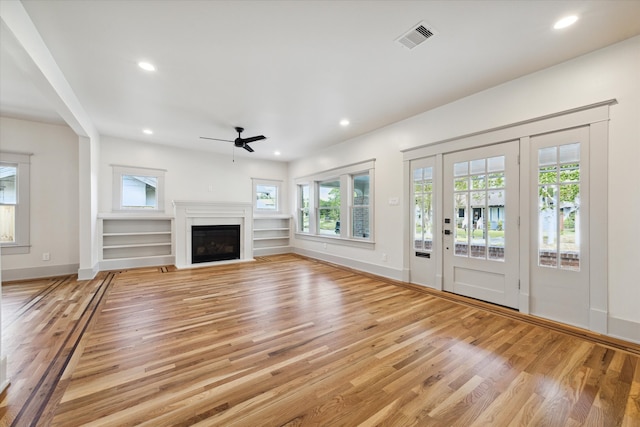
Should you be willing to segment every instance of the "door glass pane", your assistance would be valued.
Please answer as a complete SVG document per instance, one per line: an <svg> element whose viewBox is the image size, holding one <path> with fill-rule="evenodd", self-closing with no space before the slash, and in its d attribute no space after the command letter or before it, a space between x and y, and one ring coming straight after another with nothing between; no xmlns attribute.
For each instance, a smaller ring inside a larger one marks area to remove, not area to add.
<svg viewBox="0 0 640 427"><path fill-rule="evenodd" d="M414 249L424 251L431 251L433 246L433 237L432 232L433 226L433 222L432 218L433 214L433 167L427 167L425 168L419 168L414 170Z"/></svg>
<svg viewBox="0 0 640 427"><path fill-rule="evenodd" d="M506 198L505 177L505 156L497 156L492 158L474 160L470 162L463 162L454 164L454 188L456 228L455 233L455 255L498 261L505 261L505 202ZM468 174L464 175L465 170Z"/></svg>
<svg viewBox="0 0 640 427"><path fill-rule="evenodd" d="M539 245L539 266L557 266L557 228L558 218L556 206L557 186L553 185L545 185L539 187L539 199L538 203L539 209L539 234L538 239Z"/></svg>
<svg viewBox="0 0 640 427"><path fill-rule="evenodd" d="M569 184L560 186L561 209L562 213L560 220L559 242L560 248L560 267L566 269L579 270L580 258L580 235L579 231L580 217L580 201L579 192L580 188L579 184Z"/></svg>
<svg viewBox="0 0 640 427"><path fill-rule="evenodd" d="M454 176L464 176L468 175L468 162L460 162L454 164Z"/></svg>
<svg viewBox="0 0 640 427"><path fill-rule="evenodd" d="M470 174L476 174L483 173L486 171L485 164L485 159L477 159L479 160L474 160L470 162Z"/></svg>
<svg viewBox="0 0 640 427"><path fill-rule="evenodd" d="M575 143L569 144L559 146L559 154L560 160L559 158L560 163L574 163L574 162L578 163L580 160L580 143Z"/></svg>
<svg viewBox="0 0 640 427"><path fill-rule="evenodd" d="M504 261L505 237L505 199L504 201L505 191L488 191L488 198L489 214L487 220L488 250L488 259Z"/></svg>
<svg viewBox="0 0 640 427"><path fill-rule="evenodd" d="M486 258L486 217L485 213L486 201L486 192L470 192L470 200L471 210L473 213L473 225L471 233L471 257L478 258Z"/></svg>
<svg viewBox="0 0 640 427"><path fill-rule="evenodd" d="M468 193L464 192L462 193L454 193L454 218L456 218L456 227L454 233L455 255L460 256L468 256L468 244L469 236L468 232L470 228L468 220L468 215L469 211L468 206Z"/></svg>
<svg viewBox="0 0 640 427"><path fill-rule="evenodd" d="M538 153L538 204L539 208L538 221L538 264L542 266L559 268L571 270L579 270L580 264L580 143L568 144L540 149Z"/></svg>
<svg viewBox="0 0 640 427"><path fill-rule="evenodd" d="M504 171L505 167L505 156L498 156L496 157L488 158L487 161L487 171L489 172L493 172Z"/></svg>

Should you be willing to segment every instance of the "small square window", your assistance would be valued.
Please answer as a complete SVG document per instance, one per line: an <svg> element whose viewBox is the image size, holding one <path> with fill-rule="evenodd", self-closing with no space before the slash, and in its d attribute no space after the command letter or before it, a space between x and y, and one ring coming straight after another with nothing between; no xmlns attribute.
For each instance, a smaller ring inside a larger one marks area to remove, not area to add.
<svg viewBox="0 0 640 427"><path fill-rule="evenodd" d="M164 170L156 169L139 168L113 165L113 210L118 211L129 211L146 210L160 212L164 212Z"/></svg>
<svg viewBox="0 0 640 427"><path fill-rule="evenodd" d="M268 214L272 213L274 214L280 212L280 197L281 181L269 180L253 179L254 211L258 213Z"/></svg>

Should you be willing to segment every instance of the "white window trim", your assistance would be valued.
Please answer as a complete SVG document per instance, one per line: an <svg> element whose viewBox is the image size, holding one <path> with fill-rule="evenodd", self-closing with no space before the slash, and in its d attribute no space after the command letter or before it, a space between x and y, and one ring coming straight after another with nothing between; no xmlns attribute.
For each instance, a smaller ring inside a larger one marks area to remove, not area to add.
<svg viewBox="0 0 640 427"><path fill-rule="evenodd" d="M165 186L164 179L166 170L162 169L117 165L111 165L113 169L113 186L112 191L113 195L112 204L112 210L115 212L144 212L149 213L153 212L164 213L165 209L165 195L164 197ZM157 205L155 209L145 208L122 208L122 177L126 175L157 177Z"/></svg>
<svg viewBox="0 0 640 427"><path fill-rule="evenodd" d="M374 218L375 208L375 184L374 180L375 172L375 158L321 172L294 179L299 194L300 185L309 185L310 193L310 204L309 208L310 220L310 229L309 233L300 231L298 215L296 215L295 237L300 239L324 242L330 242L347 246L362 247L373 249L375 242L375 222ZM339 179L341 183L341 201L340 214L341 228L340 235L335 236L319 234L317 230L318 196L318 187L320 182ZM353 190L352 178L356 175L360 175L369 172L370 186L369 204L370 214L370 233L368 238L355 238L351 236L351 223L352 199L350 195ZM297 196L295 210L299 211L299 198Z"/></svg>
<svg viewBox="0 0 640 427"><path fill-rule="evenodd" d="M262 215L277 215L282 213L282 180L278 180L257 178L252 178L252 196L254 213ZM276 201L276 210L265 209L261 209L257 208L256 196L257 196L257 185L265 185L274 186L277 188Z"/></svg>
<svg viewBox="0 0 640 427"><path fill-rule="evenodd" d="M4 243L0 244L3 255L16 254L28 254L30 250L30 163L31 153L0 152L0 162L12 164L17 164L17 199L15 215L15 237L16 241Z"/></svg>

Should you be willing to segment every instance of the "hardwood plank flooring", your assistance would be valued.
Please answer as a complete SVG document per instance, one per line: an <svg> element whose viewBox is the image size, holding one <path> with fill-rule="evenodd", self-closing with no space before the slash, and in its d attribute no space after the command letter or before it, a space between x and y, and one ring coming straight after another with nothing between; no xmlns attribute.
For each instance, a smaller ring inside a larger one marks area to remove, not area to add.
<svg viewBox="0 0 640 427"><path fill-rule="evenodd" d="M293 255L258 258L256 262L180 271L165 267L104 273L95 281L83 282L67 278L7 284L3 288L3 333L12 383L1 399L2 425L103 426L145 425L150 426L376 426L640 426L640 346L604 338L478 302L404 284Z"/></svg>

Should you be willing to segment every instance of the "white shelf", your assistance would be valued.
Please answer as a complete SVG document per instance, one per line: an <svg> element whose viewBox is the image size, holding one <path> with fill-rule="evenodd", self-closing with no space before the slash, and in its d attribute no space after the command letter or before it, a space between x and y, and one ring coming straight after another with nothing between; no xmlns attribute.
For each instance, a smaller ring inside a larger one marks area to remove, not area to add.
<svg viewBox="0 0 640 427"><path fill-rule="evenodd" d="M134 232L112 233L103 233L103 236L134 236L155 235L172 235L171 231L161 231L159 232Z"/></svg>
<svg viewBox="0 0 640 427"><path fill-rule="evenodd" d="M291 252L290 242L291 234L290 226L291 222L291 217L287 215L257 215L253 217L253 250L254 256L258 256Z"/></svg>
<svg viewBox="0 0 640 427"><path fill-rule="evenodd" d="M168 242L166 243L156 243L136 244L114 245L105 245L104 244L103 249L107 249L126 248L147 247L158 246L170 246L172 242Z"/></svg>
<svg viewBox="0 0 640 427"><path fill-rule="evenodd" d="M173 218L162 215L104 214L99 216L101 231L101 264L113 268L128 268L140 266L163 265L173 262L174 256L172 237L173 223Z"/></svg>

